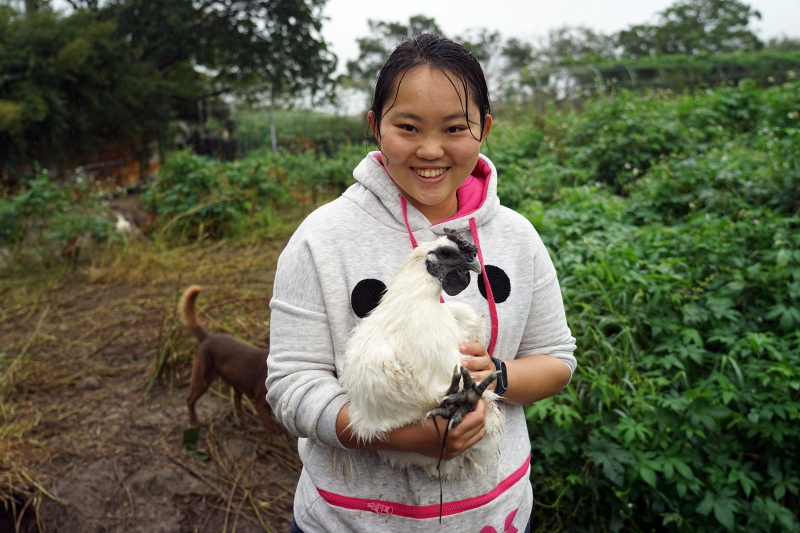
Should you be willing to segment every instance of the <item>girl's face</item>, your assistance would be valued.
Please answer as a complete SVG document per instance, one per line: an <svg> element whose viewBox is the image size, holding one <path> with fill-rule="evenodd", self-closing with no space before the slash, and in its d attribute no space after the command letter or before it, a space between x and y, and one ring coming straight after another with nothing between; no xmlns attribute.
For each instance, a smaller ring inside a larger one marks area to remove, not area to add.
<svg viewBox="0 0 800 533"><path fill-rule="evenodd" d="M481 146L492 125L492 117L486 114L484 131L480 132L479 109L473 98L469 98L468 121L463 106L466 96L456 76L448 72L450 79L443 73L426 65L420 65L408 70L402 79L395 101L385 103L379 132L375 128L376 118L372 111L368 116L369 123L381 150L385 167L408 201L434 224L454 216L458 209L456 191L475 167Z"/></svg>

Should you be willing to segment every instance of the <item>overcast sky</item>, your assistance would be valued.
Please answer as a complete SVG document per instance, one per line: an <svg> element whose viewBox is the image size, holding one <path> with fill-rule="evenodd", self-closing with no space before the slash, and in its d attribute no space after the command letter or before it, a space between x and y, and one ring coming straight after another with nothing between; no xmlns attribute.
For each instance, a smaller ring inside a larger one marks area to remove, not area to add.
<svg viewBox="0 0 800 533"><path fill-rule="evenodd" d="M454 36L472 28L484 28L500 31L503 36L530 39L546 35L548 30L565 25L582 25L607 33L615 32L634 24L656 21L656 13L673 4L674 0L538 0L405 0L388 2L379 0L328 0L324 13L329 19L323 24L323 36L339 59L339 70L343 72L346 62L359 56L356 38L369 35L367 19L407 23L410 16L421 14L433 18L448 36ZM753 29L762 40L782 35L800 37L800 0L744 0L762 14L762 20L753 23Z"/></svg>

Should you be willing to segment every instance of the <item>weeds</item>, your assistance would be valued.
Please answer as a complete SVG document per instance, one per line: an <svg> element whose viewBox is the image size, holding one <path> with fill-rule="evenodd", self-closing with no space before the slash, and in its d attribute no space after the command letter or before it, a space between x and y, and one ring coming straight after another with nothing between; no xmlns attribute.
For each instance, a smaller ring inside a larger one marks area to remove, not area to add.
<svg viewBox="0 0 800 533"><path fill-rule="evenodd" d="M514 148L513 143L495 147L514 180L499 191L533 221L551 251L559 275L570 325L577 340L579 366L566 392L526 408L533 450L534 519L539 531L800 531L800 432L800 195L800 146L796 113L800 83L763 90L751 85L672 99L621 94L589 104L585 113L548 117L537 148ZM506 156L527 151L529 157Z"/></svg>

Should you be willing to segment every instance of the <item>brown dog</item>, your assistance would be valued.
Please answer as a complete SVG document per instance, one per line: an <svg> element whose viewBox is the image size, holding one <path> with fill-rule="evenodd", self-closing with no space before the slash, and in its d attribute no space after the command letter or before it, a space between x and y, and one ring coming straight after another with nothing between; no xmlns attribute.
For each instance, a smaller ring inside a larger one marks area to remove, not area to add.
<svg viewBox="0 0 800 533"><path fill-rule="evenodd" d="M267 358L270 350L253 347L225 334L208 334L201 325L196 314L195 303L202 288L194 284L186 289L181 299L180 310L184 321L201 343L194 358L189 392L186 399L188 407L190 424L198 425L195 403L207 390L217 376L234 389L235 409L242 428L248 430L249 426L242 404L242 394L246 395L253 403L270 439L274 440L276 430L271 417L272 412L266 400Z"/></svg>

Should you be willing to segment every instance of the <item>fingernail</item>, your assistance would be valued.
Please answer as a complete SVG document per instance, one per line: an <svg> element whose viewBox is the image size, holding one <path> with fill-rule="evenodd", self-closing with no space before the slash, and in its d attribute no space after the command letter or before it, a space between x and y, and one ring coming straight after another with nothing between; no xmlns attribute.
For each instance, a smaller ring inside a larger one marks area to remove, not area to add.
<svg viewBox="0 0 800 533"><path fill-rule="evenodd" d="M463 353L465 353L467 349L467 346L462 344L462 345L459 346L459 350Z"/></svg>
<svg viewBox="0 0 800 533"><path fill-rule="evenodd" d="M462 366L467 367L469 363L469 359L463 358L462 357L461 362Z"/></svg>

